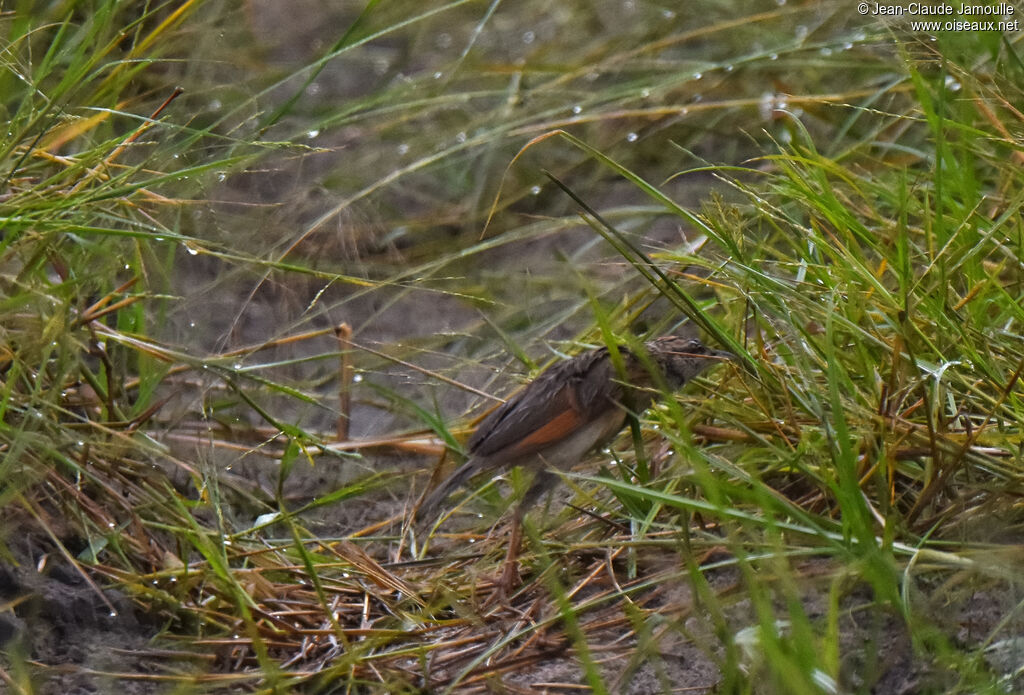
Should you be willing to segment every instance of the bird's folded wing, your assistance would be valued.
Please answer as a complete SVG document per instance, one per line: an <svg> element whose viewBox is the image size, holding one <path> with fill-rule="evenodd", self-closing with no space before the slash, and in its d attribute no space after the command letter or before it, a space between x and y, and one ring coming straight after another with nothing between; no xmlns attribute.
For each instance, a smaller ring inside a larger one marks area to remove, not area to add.
<svg viewBox="0 0 1024 695"><path fill-rule="evenodd" d="M468 444L470 454L509 460L533 454L564 439L596 418L621 396L621 387L611 382L611 368L603 351L593 351L556 365L542 374L522 391L492 413L481 422Z"/></svg>
<svg viewBox="0 0 1024 695"><path fill-rule="evenodd" d="M583 417L576 400L574 385L558 372L557 366L540 376L523 391L509 400L481 422L468 444L470 455L508 459L529 455L566 436L583 424Z"/></svg>

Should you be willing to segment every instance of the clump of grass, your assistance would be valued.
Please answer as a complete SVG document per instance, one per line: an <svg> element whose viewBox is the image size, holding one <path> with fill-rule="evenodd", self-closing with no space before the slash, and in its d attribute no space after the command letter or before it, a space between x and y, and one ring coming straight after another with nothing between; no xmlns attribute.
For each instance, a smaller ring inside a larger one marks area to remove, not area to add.
<svg viewBox="0 0 1024 695"><path fill-rule="evenodd" d="M469 692L543 682L584 683L595 692L668 691L679 684L731 692L833 692L887 688L902 677L948 693L1010 687L1018 676L991 658L1018 637L1017 608L989 612L968 632L939 605L1016 592L1022 351L1019 346L1020 240L1019 56L1009 39L990 56L984 38L944 37L933 45L847 25L849 17L783 6L736 18L709 10L699 24L675 26L664 12L595 34L570 30L601 19L597 8L543 18L567 31L533 49L495 47L494 36L548 30L523 24L539 4L514 17L456 2L434 8L368 8L301 70L177 97L160 70L193 83L222 78L223 64L173 62L202 21L219 30L236 17L185 4L133 14L111 1L85 15L75 2L51 25L10 17L2 211L0 515L97 584L111 583L167 625L160 635L213 658L182 671L165 655L157 678L184 690ZM601 461L601 475L570 473L571 506L552 505L532 520L522 588L504 603L486 604L504 549L502 480L460 500L426 545L404 522L443 450L456 452L473 404L509 388L508 367L526 377L554 356L606 341L675 328L678 316L742 357L743 365L719 369L653 411ZM331 64L392 59L396 44L414 49L442 26L458 47L431 53L419 70L373 84L328 114L307 99ZM354 412L338 412L336 324L351 321ZM383 420L377 436L332 442L339 414L363 432ZM0 675L22 693L44 668L23 664ZM337 149L345 159L313 183L299 174ZM337 198L260 185L294 178ZM720 191L699 204L685 186L712 178ZM24 550L5 533L3 555L26 565ZM387 468L383 451L428 456ZM223 110L201 107L231 93L239 100Z"/></svg>

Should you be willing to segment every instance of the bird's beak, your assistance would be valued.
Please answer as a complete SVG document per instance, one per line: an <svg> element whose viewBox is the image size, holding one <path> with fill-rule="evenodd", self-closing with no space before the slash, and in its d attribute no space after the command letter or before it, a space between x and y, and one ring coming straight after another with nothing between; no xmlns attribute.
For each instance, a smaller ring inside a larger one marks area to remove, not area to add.
<svg viewBox="0 0 1024 695"><path fill-rule="evenodd" d="M757 376L757 370L753 362L743 357L739 356L727 351L717 350L712 350L711 352L713 357L717 359L725 359L737 363L747 372L752 375Z"/></svg>

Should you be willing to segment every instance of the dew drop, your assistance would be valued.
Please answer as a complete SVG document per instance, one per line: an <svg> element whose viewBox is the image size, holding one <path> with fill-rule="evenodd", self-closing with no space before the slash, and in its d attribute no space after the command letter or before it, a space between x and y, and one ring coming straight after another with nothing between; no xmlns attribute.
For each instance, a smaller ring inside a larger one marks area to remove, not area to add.
<svg viewBox="0 0 1024 695"><path fill-rule="evenodd" d="M573 114L580 114L582 110L581 106L577 104L573 106L571 110Z"/></svg>
<svg viewBox="0 0 1024 695"><path fill-rule="evenodd" d="M533 43L536 37L535 32L531 31L527 31L523 33L522 38L523 43L528 45Z"/></svg>
<svg viewBox="0 0 1024 695"><path fill-rule="evenodd" d="M199 251L196 249L190 246L186 246L187 251L190 255L194 256L198 255Z"/></svg>
<svg viewBox="0 0 1024 695"><path fill-rule="evenodd" d="M466 133L464 131L460 131L456 136L456 141L461 144L465 142L467 137Z"/></svg>
<svg viewBox="0 0 1024 695"><path fill-rule="evenodd" d="M676 12L670 9L666 9L662 11L662 18L670 20L676 18Z"/></svg>
<svg viewBox="0 0 1024 695"><path fill-rule="evenodd" d="M399 155L404 155L408 153L409 149L409 145L405 143L400 143L397 149Z"/></svg>
<svg viewBox="0 0 1024 695"><path fill-rule="evenodd" d="M541 191L541 187L538 185L536 185L531 188L531 194L534 195L539 195Z"/></svg>
<svg viewBox="0 0 1024 695"><path fill-rule="evenodd" d="M320 130L318 129L313 129L309 131L306 133L307 139L313 139L320 135Z"/></svg>
<svg viewBox="0 0 1024 695"><path fill-rule="evenodd" d="M638 135L634 132L631 132L627 134L626 139L628 142L634 142L638 139Z"/></svg>

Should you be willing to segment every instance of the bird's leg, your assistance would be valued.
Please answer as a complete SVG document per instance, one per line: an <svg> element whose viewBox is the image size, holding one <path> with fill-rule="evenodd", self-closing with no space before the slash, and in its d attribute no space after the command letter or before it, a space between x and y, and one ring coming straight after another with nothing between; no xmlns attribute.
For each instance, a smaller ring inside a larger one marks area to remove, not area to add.
<svg viewBox="0 0 1024 695"><path fill-rule="evenodd" d="M502 570L496 584L496 595L501 598L506 598L511 595L513 589L521 583L521 578L518 564L519 548L521 544L523 535L522 531L523 509L521 504L517 504L513 514L512 525L506 555L502 565Z"/></svg>
<svg viewBox="0 0 1024 695"><path fill-rule="evenodd" d="M541 469L535 477L523 498L516 506L513 513L512 526L508 548L497 587L499 594L506 596L511 595L512 590L521 583L518 560L521 545L523 537L523 524L526 511L535 504L540 496L551 489L552 485L557 481L557 475L546 469Z"/></svg>
<svg viewBox="0 0 1024 695"><path fill-rule="evenodd" d="M558 475L547 468L544 468L539 470L523 498L519 504L523 511L533 506L544 493L549 492L558 481Z"/></svg>

